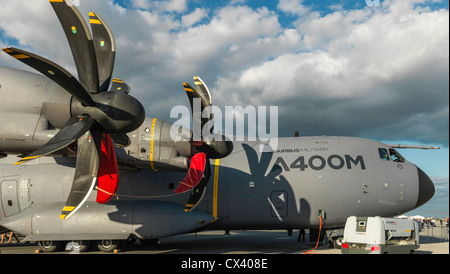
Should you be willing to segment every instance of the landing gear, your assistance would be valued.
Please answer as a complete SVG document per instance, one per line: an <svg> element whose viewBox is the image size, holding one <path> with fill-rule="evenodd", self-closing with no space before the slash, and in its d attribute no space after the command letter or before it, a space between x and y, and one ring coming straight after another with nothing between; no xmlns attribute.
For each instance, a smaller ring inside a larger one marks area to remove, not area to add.
<svg viewBox="0 0 450 274"><path fill-rule="evenodd" d="M112 252L115 250L123 248L125 245L126 241L114 240L100 240L98 241L97 242L97 247L100 251L105 252Z"/></svg>
<svg viewBox="0 0 450 274"><path fill-rule="evenodd" d="M76 251L81 253L88 251L91 245L91 241L83 240L78 240L69 242L65 241L39 241L38 243L39 249L43 252L55 252L63 250L65 246L67 248L67 244L71 243L70 247L69 247L71 251ZM99 241L92 242L100 251L105 252L113 252L116 250L124 248L126 244L126 240L97 240Z"/></svg>
<svg viewBox="0 0 450 274"><path fill-rule="evenodd" d="M73 247L75 249L79 251L77 252L85 252L89 249L90 245L90 241L82 240L72 241Z"/></svg>
<svg viewBox="0 0 450 274"><path fill-rule="evenodd" d="M60 241L40 241L39 240L38 245L41 251L46 252L55 252L61 250L64 245L64 242Z"/></svg>

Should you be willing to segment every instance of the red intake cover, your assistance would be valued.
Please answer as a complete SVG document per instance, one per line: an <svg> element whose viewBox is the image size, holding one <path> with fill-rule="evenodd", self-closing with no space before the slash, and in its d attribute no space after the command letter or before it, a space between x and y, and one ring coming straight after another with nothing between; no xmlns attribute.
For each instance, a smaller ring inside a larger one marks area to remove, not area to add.
<svg viewBox="0 0 450 274"><path fill-rule="evenodd" d="M105 204L114 196L118 186L118 167L113 142L109 134L104 134L101 143L101 151L99 168L98 173L98 188L97 197L96 201L101 204Z"/></svg>
<svg viewBox="0 0 450 274"><path fill-rule="evenodd" d="M204 153L197 153L191 158L191 162L189 170L184 180L183 180L175 191L175 193L182 193L186 192L190 190L199 184L202 178L205 169L206 159L206 154Z"/></svg>

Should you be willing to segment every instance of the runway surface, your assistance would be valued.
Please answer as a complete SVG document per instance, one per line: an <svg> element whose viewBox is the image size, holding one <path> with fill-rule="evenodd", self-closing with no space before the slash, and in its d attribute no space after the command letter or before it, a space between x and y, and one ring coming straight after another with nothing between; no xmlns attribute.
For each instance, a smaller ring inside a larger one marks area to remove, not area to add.
<svg viewBox="0 0 450 274"><path fill-rule="evenodd" d="M159 244L144 245L138 241L133 244L128 245L118 254L245 254L303 254L307 251L313 249L316 243L306 242L298 242L298 232L294 231L291 237L286 231L276 230L274 231L231 231L229 235L225 235L225 231L207 231L194 234L188 234L160 239ZM420 248L416 250L416 254L449 254L449 249L448 234L446 234L446 228L437 227L432 230L422 231L420 239ZM15 244L15 239L12 244L4 244L0 245L0 254L34 254L38 247L34 244ZM341 254L340 250L331 248L325 243L309 253L318 254ZM66 250L58 252L45 254L70 254L77 253L76 250ZM91 247L92 249L82 254L101 254L103 253ZM305 239L309 239L308 232Z"/></svg>

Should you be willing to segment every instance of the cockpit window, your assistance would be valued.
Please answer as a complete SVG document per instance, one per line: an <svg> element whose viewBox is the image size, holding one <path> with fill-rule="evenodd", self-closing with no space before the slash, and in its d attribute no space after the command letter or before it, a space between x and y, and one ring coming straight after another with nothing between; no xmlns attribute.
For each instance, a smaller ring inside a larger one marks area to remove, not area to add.
<svg viewBox="0 0 450 274"><path fill-rule="evenodd" d="M379 153L380 159L387 161L391 160L390 159L389 155L387 150L383 148L379 148L378 151L379 149Z"/></svg>
<svg viewBox="0 0 450 274"><path fill-rule="evenodd" d="M389 152L391 157L394 162L404 162L405 160L400 153L399 153L394 149L389 149Z"/></svg>

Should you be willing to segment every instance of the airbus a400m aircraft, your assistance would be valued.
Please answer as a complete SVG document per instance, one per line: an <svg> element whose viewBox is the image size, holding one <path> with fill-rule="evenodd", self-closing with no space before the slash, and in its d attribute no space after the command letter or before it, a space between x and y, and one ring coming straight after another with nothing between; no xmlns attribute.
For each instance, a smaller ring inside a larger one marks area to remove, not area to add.
<svg viewBox="0 0 450 274"><path fill-rule="evenodd" d="M171 138L172 124L158 119L147 118L140 102L129 94L130 90L126 83L112 76L115 54L114 37L105 22L95 13L88 14L92 33L76 7L68 0L50 0L69 42L78 73L78 80L63 68L40 56L15 48L2 49L7 54L37 70L40 74L0 67L0 180L0 230L13 232L25 236L24 241L37 241L45 251L55 251L63 242L77 241L85 247L92 241L97 241L99 248L108 252L130 238L148 240L207 229L288 229L308 228L317 233L321 222L325 229L342 228L348 216L391 216L407 212L424 204L434 195L434 185L426 174L399 154L394 146L366 139L345 137L313 137L279 138L277 149L260 150L261 142L235 142L217 134L213 141L195 140L192 132L177 139ZM200 100L202 111L213 104L210 92L202 80L195 76L195 88L184 82L184 88L192 107L194 100ZM203 125L214 120L211 115L198 121Z"/></svg>

